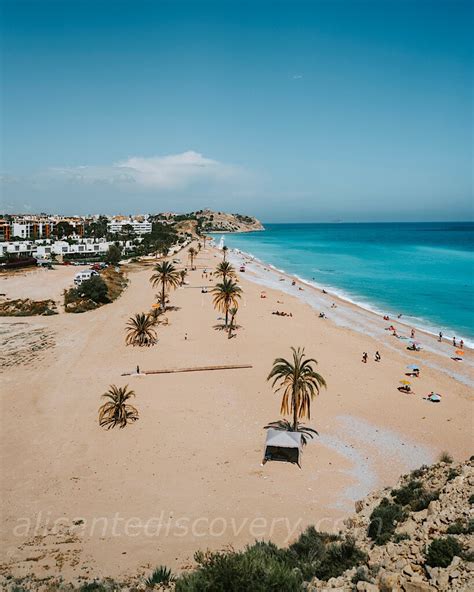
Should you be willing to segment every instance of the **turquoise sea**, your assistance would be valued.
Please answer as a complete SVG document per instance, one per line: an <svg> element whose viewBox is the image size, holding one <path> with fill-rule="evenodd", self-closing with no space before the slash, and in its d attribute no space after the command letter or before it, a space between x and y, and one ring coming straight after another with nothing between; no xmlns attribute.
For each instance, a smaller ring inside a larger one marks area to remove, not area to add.
<svg viewBox="0 0 474 592"><path fill-rule="evenodd" d="M442 329L445 336L463 338L467 346L474 344L474 222L454 223L365 223L341 224L265 224L266 231L225 235L225 244L231 248L237 248L281 270L311 282L368 309L393 316L401 313L414 324L436 334Z"/></svg>

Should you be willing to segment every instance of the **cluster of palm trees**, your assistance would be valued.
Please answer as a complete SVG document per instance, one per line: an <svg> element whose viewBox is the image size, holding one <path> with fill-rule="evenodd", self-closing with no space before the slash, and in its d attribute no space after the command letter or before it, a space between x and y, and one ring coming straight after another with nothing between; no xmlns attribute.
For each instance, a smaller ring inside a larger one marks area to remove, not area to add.
<svg viewBox="0 0 474 592"><path fill-rule="evenodd" d="M159 322L159 316L165 312L169 298L169 291L183 285L186 274L185 270L178 271L170 261L162 261L154 267L154 273L150 279L152 286L160 288L160 292L157 296L157 305L155 305L151 312L136 314L128 320L126 327L126 344L139 347L155 345L157 341L156 326Z"/></svg>
<svg viewBox="0 0 474 592"><path fill-rule="evenodd" d="M317 432L313 429L305 426L299 421L305 418L310 419L312 401L326 385L325 379L314 369L318 362L314 359L306 357L304 348L292 348L292 359L279 358L275 359L267 380L272 382L272 387L276 393L282 393L280 414L292 416L292 421L284 419L269 423L265 428L273 428L288 431L301 432L303 444ZM160 316L166 309L170 291L183 284L186 274L186 270L177 270L171 262L163 261L154 267L154 273L150 279L153 287L160 287L159 304L152 313L140 313L130 318L127 324L126 344L136 346L151 346L157 342L156 327ZM212 288L214 308L225 314L225 328L230 339L243 290L238 286L236 270L227 260L225 250L223 259L217 266L213 275L221 280ZM135 393L126 387L118 387L111 385L110 389L102 396L108 400L99 408L99 424L108 429L118 426L122 428L128 423L138 420L138 410L127 402ZM197 251L192 247L188 250L192 268Z"/></svg>
<svg viewBox="0 0 474 592"><path fill-rule="evenodd" d="M226 259L224 251L224 260L218 264L213 275L221 279L212 290L214 307L219 311L225 314L225 328L228 333L228 338L232 337L232 330L235 326L235 318L238 311L239 303L242 294L242 290L237 282L237 276L234 268Z"/></svg>

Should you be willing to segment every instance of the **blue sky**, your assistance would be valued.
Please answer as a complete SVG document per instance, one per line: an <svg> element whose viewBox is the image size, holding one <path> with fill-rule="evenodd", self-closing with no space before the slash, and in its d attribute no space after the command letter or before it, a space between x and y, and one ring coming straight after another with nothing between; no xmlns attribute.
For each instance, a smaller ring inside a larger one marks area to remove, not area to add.
<svg viewBox="0 0 474 592"><path fill-rule="evenodd" d="M403 1L261 2L182 2L99 0L42 1L2 0L2 211L59 211L67 213L130 212L211 208L255 214L265 221L400 220L472 220L472 2Z"/></svg>

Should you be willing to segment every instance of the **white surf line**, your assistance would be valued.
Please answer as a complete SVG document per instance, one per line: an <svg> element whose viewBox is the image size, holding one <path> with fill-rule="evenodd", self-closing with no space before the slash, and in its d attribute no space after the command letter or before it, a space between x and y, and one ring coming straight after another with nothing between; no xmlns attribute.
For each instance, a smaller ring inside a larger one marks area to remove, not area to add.
<svg viewBox="0 0 474 592"><path fill-rule="evenodd" d="M249 280L260 285L283 292L289 295L297 297L317 311L325 312L328 320L333 321L336 325L351 329L379 340L387 336L386 331L374 327L370 322L370 316L374 316L378 322L382 315L349 301L338 295L328 291L324 295L317 290L323 290L310 282L288 274L262 262L242 252L230 252L229 259L236 265L240 265L240 261L244 258ZM423 365L439 371L468 386L474 386L474 380L465 375L439 365L435 362L423 360ZM423 341L423 349L437 355L451 357L452 346L445 343L436 343L435 347ZM400 354L409 361L413 362L413 357L384 340L382 345ZM331 296L343 304L334 310L327 301ZM402 325L409 331L409 327L400 319L392 319L386 322ZM474 361L465 360L459 363L470 369L474 369ZM433 336L418 328L418 332L434 341ZM297 288L298 284L303 284L308 290L302 291ZM297 282L296 286L290 285L293 280ZM286 281L280 281L280 277L284 277ZM406 339L407 346L411 339Z"/></svg>

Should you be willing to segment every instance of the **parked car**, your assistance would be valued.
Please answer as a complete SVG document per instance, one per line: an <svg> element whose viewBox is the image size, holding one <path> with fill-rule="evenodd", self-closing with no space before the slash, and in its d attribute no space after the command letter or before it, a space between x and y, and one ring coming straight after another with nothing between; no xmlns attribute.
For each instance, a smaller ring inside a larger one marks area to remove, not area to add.
<svg viewBox="0 0 474 592"><path fill-rule="evenodd" d="M87 270L81 271L75 274L74 281L74 282L77 286L81 285L84 281L91 279L91 277L99 275L97 271L96 271L92 269L91 270Z"/></svg>

